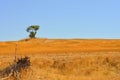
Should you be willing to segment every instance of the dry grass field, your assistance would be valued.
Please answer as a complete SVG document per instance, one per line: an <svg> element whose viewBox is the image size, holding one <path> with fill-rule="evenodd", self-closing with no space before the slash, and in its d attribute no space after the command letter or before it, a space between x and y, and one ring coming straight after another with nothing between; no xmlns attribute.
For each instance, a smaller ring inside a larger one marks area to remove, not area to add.
<svg viewBox="0 0 120 80"><path fill-rule="evenodd" d="M19 58L27 55L28 56L29 56L31 61L31 65L30 69L27 70L22 72L22 80L120 80L120 40L116 40L98 39L23 39L25 40L15 41L0 42L0 70L4 69L5 67L10 65L12 62L13 64L15 49L17 43L17 58ZM7 80L13 80L11 79L13 78L9 79Z"/></svg>

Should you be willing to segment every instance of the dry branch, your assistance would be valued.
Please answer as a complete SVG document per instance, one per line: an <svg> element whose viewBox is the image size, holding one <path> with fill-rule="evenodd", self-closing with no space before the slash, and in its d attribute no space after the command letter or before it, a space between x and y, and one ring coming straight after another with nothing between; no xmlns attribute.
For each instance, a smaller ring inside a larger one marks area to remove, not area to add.
<svg viewBox="0 0 120 80"><path fill-rule="evenodd" d="M26 69L30 67L30 58L26 56L23 58L18 58L17 61L12 64L1 71L0 72L0 78L1 76L2 80L6 80L7 79L11 76L16 77L14 78L18 78L15 80L20 80L19 77L20 79L20 75L21 71Z"/></svg>

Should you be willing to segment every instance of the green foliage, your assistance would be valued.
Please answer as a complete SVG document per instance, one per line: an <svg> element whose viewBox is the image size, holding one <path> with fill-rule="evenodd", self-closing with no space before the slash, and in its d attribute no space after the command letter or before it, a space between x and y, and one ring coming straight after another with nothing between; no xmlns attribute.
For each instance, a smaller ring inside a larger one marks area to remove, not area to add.
<svg viewBox="0 0 120 80"><path fill-rule="evenodd" d="M30 32L29 37L31 38L35 38L35 33L34 32Z"/></svg>
<svg viewBox="0 0 120 80"><path fill-rule="evenodd" d="M40 27L39 25L32 25L30 26L25 30L30 33L29 36L31 38L35 38L36 34Z"/></svg>

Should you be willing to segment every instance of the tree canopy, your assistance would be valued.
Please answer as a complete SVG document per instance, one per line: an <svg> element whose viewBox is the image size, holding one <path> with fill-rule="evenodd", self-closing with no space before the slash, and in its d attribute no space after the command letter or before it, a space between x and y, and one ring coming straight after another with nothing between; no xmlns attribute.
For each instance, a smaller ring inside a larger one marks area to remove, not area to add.
<svg viewBox="0 0 120 80"><path fill-rule="evenodd" d="M35 38L36 34L40 27L39 25L32 25L30 26L25 30L30 33L29 36L31 38Z"/></svg>

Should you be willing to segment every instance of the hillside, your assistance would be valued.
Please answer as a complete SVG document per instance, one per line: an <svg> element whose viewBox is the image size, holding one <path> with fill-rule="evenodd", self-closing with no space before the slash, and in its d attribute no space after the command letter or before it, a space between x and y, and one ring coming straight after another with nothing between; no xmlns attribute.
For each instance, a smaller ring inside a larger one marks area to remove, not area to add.
<svg viewBox="0 0 120 80"><path fill-rule="evenodd" d="M14 42L10 41L12 42L0 42L0 54L10 54L14 53L16 45L17 43L17 53L20 54L24 54L41 53L70 53L87 52L112 52L110 51L115 52L119 52L120 50L120 40L112 40L102 39L104 40L100 39L24 39L26 40L22 40Z"/></svg>
<svg viewBox="0 0 120 80"><path fill-rule="evenodd" d="M22 76L21 80L120 80L120 40L108 39L23 39L25 40L14 41L0 42L0 71L7 67L8 66L12 63L13 63L14 59L15 47L16 49L17 51L17 58L20 58L26 56L26 55L30 57L31 65L30 69L27 70L22 72ZM13 80L11 76L8 80ZM17 48L16 48L16 44L17 44Z"/></svg>

